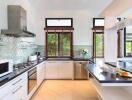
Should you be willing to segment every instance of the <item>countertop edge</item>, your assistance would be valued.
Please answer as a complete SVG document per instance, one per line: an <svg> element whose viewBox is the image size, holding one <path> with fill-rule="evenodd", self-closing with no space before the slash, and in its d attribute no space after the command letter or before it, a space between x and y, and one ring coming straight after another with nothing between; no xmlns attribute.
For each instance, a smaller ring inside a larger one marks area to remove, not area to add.
<svg viewBox="0 0 132 100"><path fill-rule="evenodd" d="M43 62L45 61L42 61L34 65L33 66L28 68L29 69L26 69L18 74L14 76L9 79L7 79L7 81L6 81L2 80L5 82L1 83L3 82L0 82L0 87L4 85L17 77L28 71L38 65L42 63ZM2 77L5 77L11 74L10 72L9 74L8 74ZM2 78L1 76L0 78ZM6 77L5 79L6 80Z"/></svg>

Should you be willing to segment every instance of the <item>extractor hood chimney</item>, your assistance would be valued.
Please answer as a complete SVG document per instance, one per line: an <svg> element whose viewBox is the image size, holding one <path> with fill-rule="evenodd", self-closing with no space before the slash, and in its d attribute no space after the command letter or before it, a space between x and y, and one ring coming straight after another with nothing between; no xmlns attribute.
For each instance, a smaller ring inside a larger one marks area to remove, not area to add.
<svg viewBox="0 0 132 100"><path fill-rule="evenodd" d="M7 10L8 14L8 29L6 30L7 29L1 30L1 33L6 35L18 37L32 37L36 36L34 33L27 31L27 17L26 12L21 6L17 5L8 5L8 12Z"/></svg>

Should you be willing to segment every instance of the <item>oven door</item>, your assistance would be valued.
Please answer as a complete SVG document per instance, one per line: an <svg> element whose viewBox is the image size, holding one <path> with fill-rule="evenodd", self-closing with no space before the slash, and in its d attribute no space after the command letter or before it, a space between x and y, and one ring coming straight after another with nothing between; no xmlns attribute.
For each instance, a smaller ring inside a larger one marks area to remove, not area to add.
<svg viewBox="0 0 132 100"><path fill-rule="evenodd" d="M29 71L28 72L28 94L30 94L30 93L37 85L37 71L36 67L34 68Z"/></svg>

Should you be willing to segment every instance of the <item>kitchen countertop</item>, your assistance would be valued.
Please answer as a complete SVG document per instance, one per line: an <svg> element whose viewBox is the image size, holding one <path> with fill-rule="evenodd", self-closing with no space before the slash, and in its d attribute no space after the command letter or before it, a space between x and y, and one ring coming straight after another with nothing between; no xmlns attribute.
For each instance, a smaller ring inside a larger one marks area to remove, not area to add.
<svg viewBox="0 0 132 100"><path fill-rule="evenodd" d="M120 62L107 62L105 63L114 67L117 67L125 71L131 72L132 74L132 62L122 61L118 61Z"/></svg>
<svg viewBox="0 0 132 100"><path fill-rule="evenodd" d="M87 64L86 67L85 67L88 72L95 78L96 78L96 80L100 83L132 83L132 78L124 78L116 75L109 72L105 72L102 70L100 65L96 64ZM110 66L104 63L101 63L106 65L104 66Z"/></svg>
<svg viewBox="0 0 132 100"><path fill-rule="evenodd" d="M64 59L57 59L53 58L55 59L51 58L49 59L44 59L29 66L25 68L23 66L22 68L14 69L13 72L2 77L0 77L0 86L4 85L5 84L18 76L29 70L39 64L44 61L66 61L70 60L77 61L88 61L92 62L92 60L90 59L85 59L83 58L84 59L80 58Z"/></svg>
<svg viewBox="0 0 132 100"><path fill-rule="evenodd" d="M71 58L75 61L88 61L93 62L93 59L91 58Z"/></svg>
<svg viewBox="0 0 132 100"><path fill-rule="evenodd" d="M92 58L76 58L72 57L74 58L47 58L46 61L71 61L69 60L78 61L88 61L93 62Z"/></svg>
<svg viewBox="0 0 132 100"><path fill-rule="evenodd" d="M42 61L39 61L35 63L34 63L31 65L25 68L22 68L14 69L13 72L2 77L0 77L0 86L1 86L13 79L27 71L39 64L43 62L45 60L40 60Z"/></svg>

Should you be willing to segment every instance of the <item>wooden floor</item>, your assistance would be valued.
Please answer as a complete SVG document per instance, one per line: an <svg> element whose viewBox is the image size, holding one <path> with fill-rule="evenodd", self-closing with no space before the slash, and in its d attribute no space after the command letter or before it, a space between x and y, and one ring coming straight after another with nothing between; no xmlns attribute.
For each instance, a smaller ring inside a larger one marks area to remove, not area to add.
<svg viewBox="0 0 132 100"><path fill-rule="evenodd" d="M95 90L92 86L90 82L91 81L86 80L88 81L81 81L83 80L78 81L68 80L48 80L43 83L42 84L38 90L34 95L31 100L98 100L96 91Z"/></svg>

